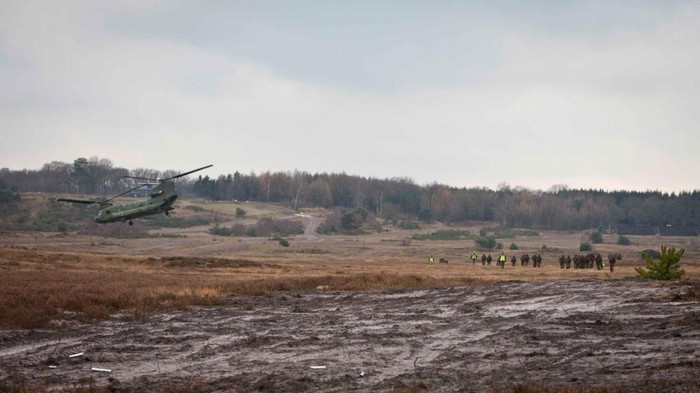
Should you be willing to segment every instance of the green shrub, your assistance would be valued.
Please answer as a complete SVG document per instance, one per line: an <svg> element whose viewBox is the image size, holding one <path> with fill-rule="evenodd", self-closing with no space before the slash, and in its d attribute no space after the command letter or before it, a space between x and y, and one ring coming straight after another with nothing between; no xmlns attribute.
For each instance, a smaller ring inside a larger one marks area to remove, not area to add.
<svg viewBox="0 0 700 393"><path fill-rule="evenodd" d="M657 259L660 257L660 253L656 250L652 249L646 249L641 252L641 259L644 260L646 256L650 256L653 259Z"/></svg>
<svg viewBox="0 0 700 393"><path fill-rule="evenodd" d="M488 236L484 237L480 237L475 240L477 246L481 248L494 249L497 247L497 243L495 237L491 236Z"/></svg>
<svg viewBox="0 0 700 393"><path fill-rule="evenodd" d="M521 237L528 237L539 236L539 232L533 230L511 229L502 229L504 228L493 231L493 236L497 238L512 238L520 236Z"/></svg>
<svg viewBox="0 0 700 393"><path fill-rule="evenodd" d="M668 248L662 245L658 260L655 260L651 255L647 254L644 255L646 266L646 268L635 268L638 278L658 280L679 280L686 272L680 267L680 260L684 254L684 249L677 250L673 247Z"/></svg>
<svg viewBox="0 0 700 393"><path fill-rule="evenodd" d="M217 224L209 229L209 233L213 235L220 236L232 236L232 232L230 228L226 227L222 227Z"/></svg>
<svg viewBox="0 0 700 393"><path fill-rule="evenodd" d="M580 244L579 251L592 251L593 248L592 247L590 243L585 242Z"/></svg>
<svg viewBox="0 0 700 393"><path fill-rule="evenodd" d="M621 235L618 237L617 244L620 245L630 245L631 243L629 239L629 238L626 237Z"/></svg>
<svg viewBox="0 0 700 393"><path fill-rule="evenodd" d="M247 211L239 207L237 207L235 213L236 217L240 218L244 218L246 216L247 212Z"/></svg>
<svg viewBox="0 0 700 393"><path fill-rule="evenodd" d="M519 248L515 243L511 243L511 245L509 247L510 250L518 250Z"/></svg>
<svg viewBox="0 0 700 393"><path fill-rule="evenodd" d="M326 235L330 234L337 233L339 232L338 228L332 224L327 222L324 222L318 226L316 232L319 234Z"/></svg>
<svg viewBox="0 0 700 393"><path fill-rule="evenodd" d="M284 247L289 247L289 242L285 239L278 236L276 237L275 237L271 240L274 240L278 241L279 244Z"/></svg>
<svg viewBox="0 0 700 393"><path fill-rule="evenodd" d="M343 231L349 232L353 232L357 231L361 228L362 224L359 216L353 213L344 213L341 218L341 227Z"/></svg>
<svg viewBox="0 0 700 393"><path fill-rule="evenodd" d="M420 227L418 223L411 221L401 221L398 226L399 226L399 228L406 230L413 230L420 229Z"/></svg>
<svg viewBox="0 0 700 393"><path fill-rule="evenodd" d="M275 236L274 240L277 240L277 237L284 236L302 234L304 231L303 226L300 220L292 219L273 219L268 217L260 218L257 223L247 226L241 223L237 223L230 227L224 233L229 233L224 236L234 236L263 237ZM210 233L216 234L218 233L213 233L210 229Z"/></svg>
<svg viewBox="0 0 700 393"><path fill-rule="evenodd" d="M603 236L601 232L599 231L595 231L597 232L593 232L590 236L590 241L594 244L598 244L603 243Z"/></svg>
<svg viewBox="0 0 700 393"><path fill-rule="evenodd" d="M427 234L417 234L412 237L415 240L463 240L471 238L471 233L467 230L440 230Z"/></svg>

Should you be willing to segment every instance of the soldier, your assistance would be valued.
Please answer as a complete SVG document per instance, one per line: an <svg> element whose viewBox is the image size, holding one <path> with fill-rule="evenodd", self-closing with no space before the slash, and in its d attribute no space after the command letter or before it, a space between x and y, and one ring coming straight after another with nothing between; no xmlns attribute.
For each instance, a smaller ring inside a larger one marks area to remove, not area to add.
<svg viewBox="0 0 700 393"><path fill-rule="evenodd" d="M560 258L559 257L560 268L563 269L564 269L566 261L566 257L562 254Z"/></svg>
<svg viewBox="0 0 700 393"><path fill-rule="evenodd" d="M501 252L500 256L499 254L499 258L498 263L501 265L502 269L503 269L507 260L507 258L504 252Z"/></svg>
<svg viewBox="0 0 700 393"><path fill-rule="evenodd" d="M481 258L482 264L483 267L484 265L485 267L486 263L487 258L485 254L482 254Z"/></svg>
<svg viewBox="0 0 700 393"><path fill-rule="evenodd" d="M478 258L476 252L473 251L470 258L473 264L474 267L475 265L475 264Z"/></svg>
<svg viewBox="0 0 700 393"><path fill-rule="evenodd" d="M490 266L493 259L489 253L486 260L487 261L487 265Z"/></svg>
<svg viewBox="0 0 700 393"><path fill-rule="evenodd" d="M530 259L530 258L529 254L525 254L523 258L524 260L524 265L527 267L529 263Z"/></svg>
<svg viewBox="0 0 700 393"><path fill-rule="evenodd" d="M596 255L592 253L589 253L587 256L587 268L593 268L594 264L596 261Z"/></svg>
<svg viewBox="0 0 700 393"><path fill-rule="evenodd" d="M595 259L596 269L598 270L602 270L603 268L603 259L601 255L600 253L596 254Z"/></svg>
<svg viewBox="0 0 700 393"><path fill-rule="evenodd" d="M514 254L511 258L511 262L513 267L515 267L517 262L517 258Z"/></svg>
<svg viewBox="0 0 700 393"><path fill-rule="evenodd" d="M571 268L572 259L570 255L567 255L566 260L565 266L567 270Z"/></svg>
<svg viewBox="0 0 700 393"><path fill-rule="evenodd" d="M536 254L533 258L533 267L537 267L537 268L541 267L541 265L542 259L541 254Z"/></svg>
<svg viewBox="0 0 700 393"><path fill-rule="evenodd" d="M611 272L615 271L614 270L614 266L617 260L617 255L615 254L609 254L608 261L609 259L610 271Z"/></svg>

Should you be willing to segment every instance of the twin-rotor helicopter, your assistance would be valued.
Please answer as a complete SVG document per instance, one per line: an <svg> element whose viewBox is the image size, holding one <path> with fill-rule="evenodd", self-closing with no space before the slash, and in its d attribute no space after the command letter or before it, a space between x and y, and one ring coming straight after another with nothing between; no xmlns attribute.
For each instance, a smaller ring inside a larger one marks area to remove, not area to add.
<svg viewBox="0 0 700 393"><path fill-rule="evenodd" d="M147 199L118 205L114 205L110 201L153 183L145 183L120 194L106 199L94 200L90 200L66 198L58 198L57 201L83 204L99 204L99 210L94 220L97 223L127 222L133 226L133 219L141 217L163 213L167 216L170 211L174 210L173 204L177 197L174 179L180 178L213 166L214 165L208 165L200 168L163 179L151 179L127 176L129 178L154 182L158 184L150 190L150 195Z"/></svg>

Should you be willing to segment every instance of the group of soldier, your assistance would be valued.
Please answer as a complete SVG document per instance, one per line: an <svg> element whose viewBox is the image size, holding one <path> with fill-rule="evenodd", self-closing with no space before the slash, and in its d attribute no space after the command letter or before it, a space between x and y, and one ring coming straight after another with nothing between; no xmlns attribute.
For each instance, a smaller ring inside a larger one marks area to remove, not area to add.
<svg viewBox="0 0 700 393"><path fill-rule="evenodd" d="M594 267L598 270L602 270L605 266L602 255L598 253L590 253L585 255L576 254L573 258L569 255L562 255L559 259L561 269L577 269L591 269ZM482 266L490 266L492 261L496 260L497 265L504 269L508 258L504 251L497 256L497 260L489 254L483 254L480 258ZM541 267L542 257L539 253L531 256L528 254L523 254L520 258L520 266L528 266L531 260L535 268ZM608 260L610 272L613 272L615 263L623 257L618 253L608 254ZM476 252L471 252L470 259L475 266L479 258ZM516 256L512 255L510 259L511 265L515 267L518 261ZM434 263L434 256L429 256L429 263ZM445 258L440 258L440 263L449 263Z"/></svg>
<svg viewBox="0 0 700 393"><path fill-rule="evenodd" d="M520 258L520 266L528 266L531 259L533 263L533 267L541 267L542 259L541 254L534 254L532 257L528 254L523 254ZM482 266L490 266L494 258L489 254L482 254L481 259ZM507 261L507 255L502 251L497 260L497 265L504 269ZM476 252L471 252L470 259L473 265L476 265L476 263L479 258ZM516 256L512 255L510 261L512 266L516 266L518 261Z"/></svg>
<svg viewBox="0 0 700 393"><path fill-rule="evenodd" d="M574 269L591 269L595 266L596 270L603 270L605 266L602 255L598 253L588 253L590 254L582 255L576 254L573 258L569 255L563 255L559 258L560 268L563 269L569 269L573 266ZM618 253L613 254L609 254L608 259L610 272L613 272L615 263L623 257Z"/></svg>

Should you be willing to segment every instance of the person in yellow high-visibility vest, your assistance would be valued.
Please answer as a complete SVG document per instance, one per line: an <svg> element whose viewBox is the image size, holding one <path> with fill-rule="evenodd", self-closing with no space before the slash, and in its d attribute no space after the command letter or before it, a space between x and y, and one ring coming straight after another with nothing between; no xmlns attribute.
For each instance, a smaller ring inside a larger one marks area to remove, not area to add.
<svg viewBox="0 0 700 393"><path fill-rule="evenodd" d="M471 255L471 260L473 264L474 266L478 258L477 254L474 252L472 252Z"/></svg>
<svg viewBox="0 0 700 393"><path fill-rule="evenodd" d="M501 266L502 270L504 267L507 259L506 256L504 252L501 252L500 256L499 257L499 262Z"/></svg>
<svg viewBox="0 0 700 393"><path fill-rule="evenodd" d="M434 262L434 258L431 254L428 259L428 263L431 264L435 263Z"/></svg>

